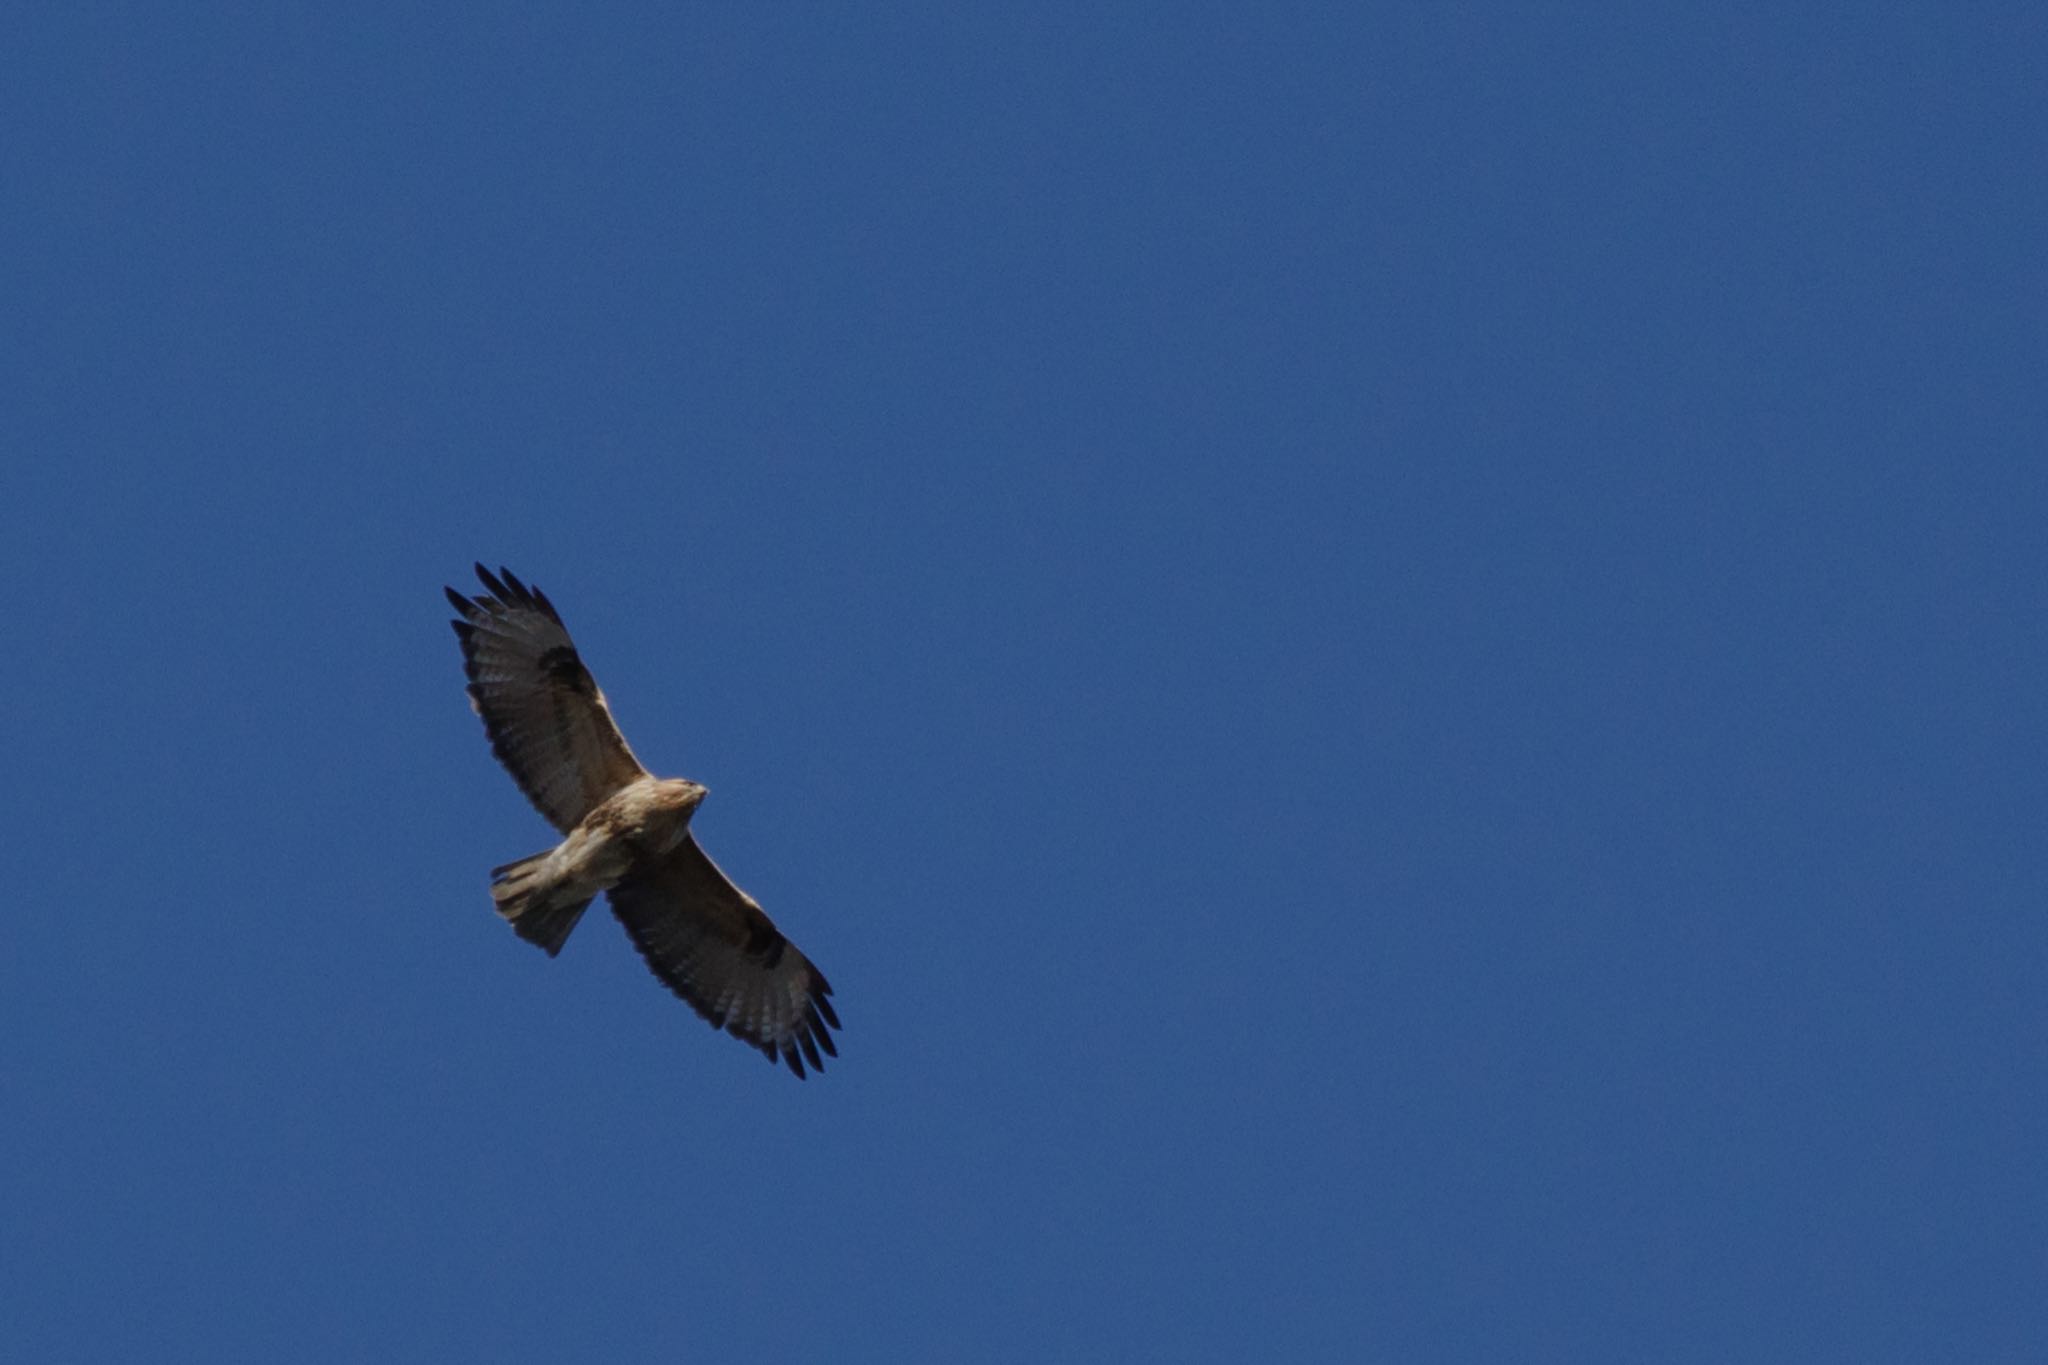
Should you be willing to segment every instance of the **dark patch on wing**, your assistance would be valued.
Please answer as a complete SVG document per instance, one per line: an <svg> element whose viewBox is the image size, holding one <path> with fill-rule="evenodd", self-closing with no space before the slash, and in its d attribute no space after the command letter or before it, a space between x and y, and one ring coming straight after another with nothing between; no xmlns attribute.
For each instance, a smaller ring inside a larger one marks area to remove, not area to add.
<svg viewBox="0 0 2048 1365"><path fill-rule="evenodd" d="M744 950L749 956L759 959L763 967L771 969L778 965L789 941L763 916L751 926Z"/></svg>
<svg viewBox="0 0 2048 1365"><path fill-rule="evenodd" d="M538 667L551 681L560 687L584 697L595 696L597 689L593 678L572 646L558 646L543 653L538 660Z"/></svg>

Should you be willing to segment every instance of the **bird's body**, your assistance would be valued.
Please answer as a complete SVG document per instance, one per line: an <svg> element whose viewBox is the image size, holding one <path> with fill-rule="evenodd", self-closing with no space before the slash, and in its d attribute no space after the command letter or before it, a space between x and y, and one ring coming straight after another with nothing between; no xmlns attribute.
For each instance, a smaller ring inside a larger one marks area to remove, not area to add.
<svg viewBox="0 0 2048 1365"><path fill-rule="evenodd" d="M462 644L472 704L483 720L494 751L535 805L565 837L557 846L493 870L493 904L520 936L556 954L596 895L604 894L655 975L703 1016L802 1076L836 1051L829 1030L839 1026L824 976L778 932L756 902L728 880L699 847L689 825L707 790L691 780L654 778L633 757L550 601L506 570L495 576L478 564L476 571L490 595L470 597L446 590L461 618L452 623Z"/></svg>
<svg viewBox="0 0 2048 1365"><path fill-rule="evenodd" d="M687 835L690 818L707 793L702 785L682 779L660 779L649 776L633 780L595 807L557 847L493 870L492 895L497 909L522 936L539 943L554 955L593 898L612 889L639 867L671 854Z"/></svg>

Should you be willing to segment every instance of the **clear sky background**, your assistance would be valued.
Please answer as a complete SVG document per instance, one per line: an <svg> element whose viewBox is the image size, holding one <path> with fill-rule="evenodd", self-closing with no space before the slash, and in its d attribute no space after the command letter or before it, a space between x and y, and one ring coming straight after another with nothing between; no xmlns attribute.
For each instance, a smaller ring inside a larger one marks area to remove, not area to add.
<svg viewBox="0 0 2048 1365"><path fill-rule="evenodd" d="M0 673L7 932L0 958L0 1334L20 1361L2036 1361L2048 1340L2048 943L2043 681L2048 483L2048 10L1932 3L1867 7L976 7L45 6L0 20L0 561L11 645ZM643 759L709 785L699 835L835 983L842 1058L803 1084L707 1027L649 977L601 908L552 963L493 917L485 872L550 837L486 750L440 590L500 562L550 591Z"/></svg>

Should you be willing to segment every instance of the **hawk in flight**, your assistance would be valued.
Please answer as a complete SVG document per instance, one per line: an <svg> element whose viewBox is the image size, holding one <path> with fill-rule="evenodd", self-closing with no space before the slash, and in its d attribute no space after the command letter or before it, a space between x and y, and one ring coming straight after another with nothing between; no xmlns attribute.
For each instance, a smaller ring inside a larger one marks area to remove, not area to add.
<svg viewBox="0 0 2048 1365"><path fill-rule="evenodd" d="M655 778L635 759L549 598L503 569L495 576L478 563L474 568L488 595L468 597L448 587L474 710L480 715L495 754L536 808L565 838L556 848L492 869L495 909L521 937L555 956L597 893L602 892L655 976L711 1023L786 1065L800 1078L837 1052L829 1031L839 1027L826 978L776 928L754 900L730 881L699 846L688 826L707 789L691 780Z"/></svg>

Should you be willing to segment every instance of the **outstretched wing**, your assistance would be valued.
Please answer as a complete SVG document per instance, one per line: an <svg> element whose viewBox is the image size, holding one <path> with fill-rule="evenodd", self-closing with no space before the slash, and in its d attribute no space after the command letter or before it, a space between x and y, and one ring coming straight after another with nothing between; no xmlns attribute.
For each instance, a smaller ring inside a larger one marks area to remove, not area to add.
<svg viewBox="0 0 2048 1365"><path fill-rule="evenodd" d="M832 988L814 965L781 934L755 901L727 878L690 835L663 860L630 876L607 892L614 911L655 976L711 1023L788 1066L801 1079L806 1065L822 1070L822 1053L837 1056L829 1030L840 1026L829 1000Z"/></svg>
<svg viewBox="0 0 2048 1365"><path fill-rule="evenodd" d="M495 754L541 814L566 835L596 806L627 783L646 774L617 729L604 698L545 594L524 584L507 569L494 576L479 563L474 569L490 595L466 597L449 587L445 592L461 618L451 623L462 645L471 703L482 719Z"/></svg>

